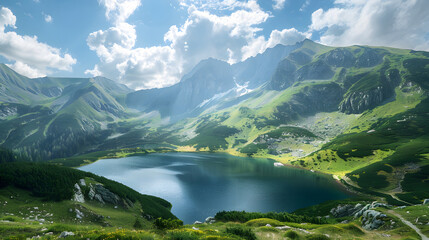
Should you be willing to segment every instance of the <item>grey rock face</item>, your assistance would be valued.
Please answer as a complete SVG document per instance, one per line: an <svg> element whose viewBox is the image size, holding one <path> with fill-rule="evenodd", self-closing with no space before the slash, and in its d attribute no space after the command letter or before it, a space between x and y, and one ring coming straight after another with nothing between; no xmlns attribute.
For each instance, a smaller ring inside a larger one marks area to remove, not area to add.
<svg viewBox="0 0 429 240"><path fill-rule="evenodd" d="M128 200L123 200L117 195L113 193L109 190L104 187L100 184L90 184L90 189L88 195L89 199L91 200L95 200L103 204L108 203L110 204L123 206L128 207L133 206L132 202Z"/></svg>
<svg viewBox="0 0 429 240"><path fill-rule="evenodd" d="M362 227L367 230L372 230L380 228L384 223L385 222L381 219L387 217L386 215L374 210L367 210L363 212L362 219Z"/></svg>
<svg viewBox="0 0 429 240"><path fill-rule="evenodd" d="M109 190L105 188L100 184L97 184L96 183L95 188L96 193L100 195L100 197L105 201L103 202L114 204L112 205L117 205L120 203L120 199L117 195L113 193Z"/></svg>
<svg viewBox="0 0 429 240"><path fill-rule="evenodd" d="M16 106L11 106L13 107L7 106L1 106L0 109L0 119L6 119L7 117L16 115L18 112L18 110Z"/></svg>
<svg viewBox="0 0 429 240"><path fill-rule="evenodd" d="M348 204L344 205L339 205L335 208L331 209L330 213L335 217L340 218L340 217L353 216L358 212L365 206L359 203L355 205Z"/></svg>
<svg viewBox="0 0 429 240"><path fill-rule="evenodd" d="M373 209L378 207L382 207L386 208L390 206L391 205L389 205L382 203L377 202L373 202L373 203L365 205L363 208L354 214L354 217L357 218L363 215L364 212L370 209Z"/></svg>
<svg viewBox="0 0 429 240"><path fill-rule="evenodd" d="M318 112L326 112L335 111L338 105L341 101L343 95L343 91L339 85L335 83L331 83L327 84L313 86L309 86L304 88L298 93L293 96L291 100L277 107L277 112L274 113L275 117L279 120L286 122L297 119L300 116L309 116Z"/></svg>
<svg viewBox="0 0 429 240"><path fill-rule="evenodd" d="M80 179L79 182L80 186L86 186L86 183L84 179Z"/></svg>
<svg viewBox="0 0 429 240"><path fill-rule="evenodd" d="M76 218L81 219L85 216L84 215L80 210L76 208L75 210L76 214Z"/></svg>
<svg viewBox="0 0 429 240"><path fill-rule="evenodd" d="M351 52L346 49L341 48L337 48L325 54L324 53L324 58L327 64L331 66L338 67L352 67L355 63L356 60L354 56Z"/></svg>
<svg viewBox="0 0 429 240"><path fill-rule="evenodd" d="M379 64L383 61L383 54L374 49L368 48L365 47L359 57L357 58L355 66L358 67L371 67L375 66Z"/></svg>
<svg viewBox="0 0 429 240"><path fill-rule="evenodd" d="M72 232L63 231L60 235L59 238L65 238L69 236L73 236L76 235Z"/></svg>
<svg viewBox="0 0 429 240"><path fill-rule="evenodd" d="M208 217L205 219L205 223L211 224L216 222L215 218L213 217Z"/></svg>
<svg viewBox="0 0 429 240"><path fill-rule="evenodd" d="M94 199L96 194L94 188L92 184L90 184L90 189L88 195L89 199L92 200Z"/></svg>
<svg viewBox="0 0 429 240"><path fill-rule="evenodd" d="M72 200L76 202L84 203L85 202L84 198L84 194L83 196L80 186L76 183L74 186L74 193L73 198Z"/></svg>
<svg viewBox="0 0 429 240"><path fill-rule="evenodd" d="M387 97L383 87L380 86L373 89L367 91L355 92L352 93L343 100L339 107L339 111L347 113L361 113L366 110L373 108L377 106L384 101Z"/></svg>

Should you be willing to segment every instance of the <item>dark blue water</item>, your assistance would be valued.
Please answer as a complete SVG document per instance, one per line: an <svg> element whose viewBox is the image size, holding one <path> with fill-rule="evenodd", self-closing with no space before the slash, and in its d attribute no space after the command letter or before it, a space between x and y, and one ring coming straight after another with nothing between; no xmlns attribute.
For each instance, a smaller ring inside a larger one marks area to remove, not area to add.
<svg viewBox="0 0 429 240"><path fill-rule="evenodd" d="M272 160L237 157L225 154L183 153L157 153L118 159L105 159L80 168L82 170L94 173L122 183L142 193L157 196L165 199L173 204L172 212L186 223L192 223L197 220L201 221L210 216L214 216L218 211L227 210L239 210L265 212L274 211L285 211L290 212L297 209L330 200L346 198L352 196L328 176L290 167L274 167Z"/></svg>

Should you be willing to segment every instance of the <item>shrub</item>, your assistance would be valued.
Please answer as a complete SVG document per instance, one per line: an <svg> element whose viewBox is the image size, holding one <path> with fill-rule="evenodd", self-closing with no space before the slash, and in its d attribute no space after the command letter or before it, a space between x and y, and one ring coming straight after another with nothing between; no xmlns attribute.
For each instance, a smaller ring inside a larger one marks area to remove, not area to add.
<svg viewBox="0 0 429 240"><path fill-rule="evenodd" d="M249 228L235 227L231 227L226 229L226 233L236 235L248 240L256 240L256 236L254 232Z"/></svg>
<svg viewBox="0 0 429 240"><path fill-rule="evenodd" d="M306 239L311 240L329 240L330 238L325 235L321 234L311 234L313 235L308 235L306 238Z"/></svg>
<svg viewBox="0 0 429 240"><path fill-rule="evenodd" d="M254 212L236 211L221 211L216 214L214 218L218 221L222 221L226 222L230 221L233 222L241 222L243 223L255 219L265 218L274 219L283 222L291 222L300 223L304 222L308 223L321 224L327 223L326 219L322 218L312 217L292 214L284 212L277 213L273 212L265 213Z"/></svg>
<svg viewBox="0 0 429 240"><path fill-rule="evenodd" d="M154 222L154 226L158 229L162 230L167 229L175 229L180 227L183 226L183 221L182 221L178 219L169 219L157 218Z"/></svg>
<svg viewBox="0 0 429 240"><path fill-rule="evenodd" d="M285 237L287 237L291 239L297 239L299 238L299 234L296 232L292 230L290 230L285 233Z"/></svg>
<svg viewBox="0 0 429 240"><path fill-rule="evenodd" d="M141 222L137 217L136 220L133 226L135 229L141 229L143 226Z"/></svg>
<svg viewBox="0 0 429 240"><path fill-rule="evenodd" d="M167 238L167 239L174 240L196 240L200 239L198 235L192 232L180 231L172 231L168 233Z"/></svg>

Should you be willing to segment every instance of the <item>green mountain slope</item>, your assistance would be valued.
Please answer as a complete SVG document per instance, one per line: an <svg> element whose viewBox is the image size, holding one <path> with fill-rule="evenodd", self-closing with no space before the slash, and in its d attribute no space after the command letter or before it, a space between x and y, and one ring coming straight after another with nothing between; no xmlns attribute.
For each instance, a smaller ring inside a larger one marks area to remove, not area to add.
<svg viewBox="0 0 429 240"><path fill-rule="evenodd" d="M0 65L0 80L3 86L0 90L0 143L4 147L16 150L35 160L74 155L78 152L92 149L100 137L109 135L107 124L129 117L126 108L123 104L126 96L131 90L108 79L98 77L89 79L69 78L46 78L29 79L18 74L5 66Z"/></svg>
<svg viewBox="0 0 429 240"><path fill-rule="evenodd" d="M225 151L232 153L272 158L285 163L336 175L358 187L389 194L398 199L412 203L420 203L429 196L427 176L429 132L425 124L429 119L427 105L428 105L429 57L427 53L407 50L361 46L341 48L326 47L307 40L302 46L294 51L281 62L268 85L255 91L252 97L228 108L212 113L208 112L202 117L182 121L171 128L176 130L179 139L186 139L178 145L189 145L184 149ZM204 126L216 126L219 130L215 136ZM217 135L217 140L209 140Z"/></svg>
<svg viewBox="0 0 429 240"><path fill-rule="evenodd" d="M407 202L416 203L428 197L426 176L428 131L424 124L428 120L427 107L429 68L429 54L425 52L380 47L358 46L336 48L321 45L308 40L288 48L276 47L249 62L234 66L213 59L202 62L177 85L167 88L134 92L105 78L79 79L44 78L30 80L15 73L3 65L1 73L3 86L18 88L12 95L4 93L4 102L0 104L0 141L2 146L16 150L35 159L63 158L90 152L130 148L127 152L146 152L152 149L187 151L224 151L232 154L271 158L284 163L332 174L355 187L383 193ZM259 82L257 78L250 78L255 88L239 94L235 91L237 83L231 82L238 70L241 84L246 82L246 76L250 76L256 63L271 57L279 64L275 67L259 64L261 72L272 72L271 80ZM182 112L194 117L171 123L171 119L179 116ZM139 105L140 111L130 111L124 103ZM28 84L28 89L21 88L22 84ZM274 49L281 49L277 55Z"/></svg>

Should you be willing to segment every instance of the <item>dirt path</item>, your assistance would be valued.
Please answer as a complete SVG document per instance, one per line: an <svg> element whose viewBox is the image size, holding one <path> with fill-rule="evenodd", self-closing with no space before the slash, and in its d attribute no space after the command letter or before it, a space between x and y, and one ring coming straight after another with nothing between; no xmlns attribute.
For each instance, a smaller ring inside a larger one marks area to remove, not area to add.
<svg viewBox="0 0 429 240"><path fill-rule="evenodd" d="M429 238L422 233L420 229L415 226L415 225L408 221L403 218L402 216L391 210L388 211L388 212L394 215L400 219L403 223L410 227L417 232L417 233L422 239L423 240L429 240Z"/></svg>

